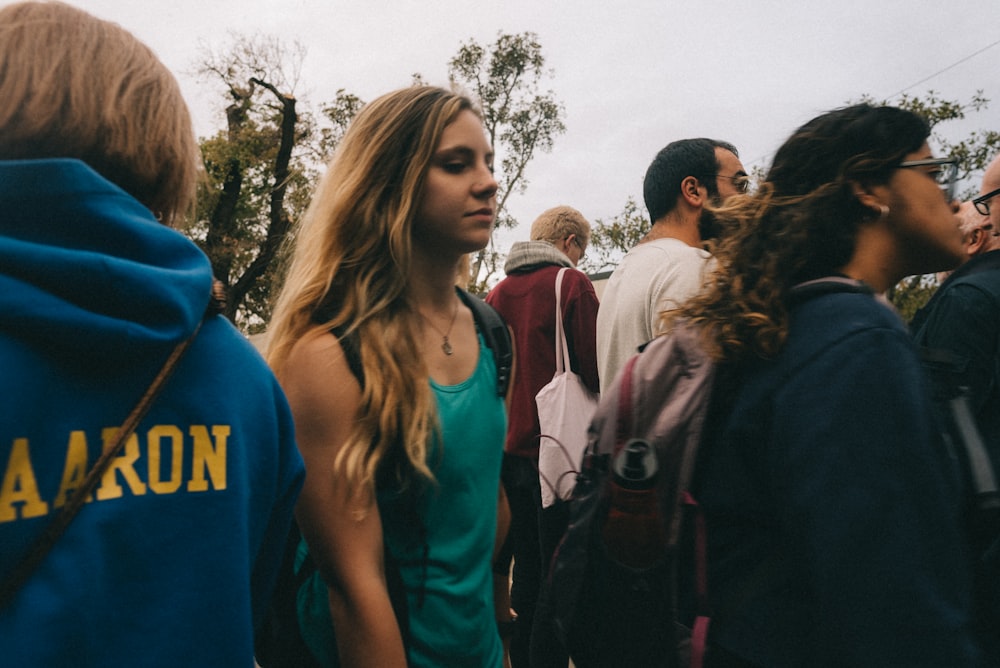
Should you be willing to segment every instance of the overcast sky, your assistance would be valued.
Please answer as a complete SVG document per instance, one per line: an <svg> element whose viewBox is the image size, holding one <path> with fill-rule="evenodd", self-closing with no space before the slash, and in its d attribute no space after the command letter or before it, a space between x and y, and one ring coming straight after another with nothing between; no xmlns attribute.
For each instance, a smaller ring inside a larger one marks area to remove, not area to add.
<svg viewBox="0 0 1000 668"><path fill-rule="evenodd" d="M507 206L522 224L501 246L525 237L536 213L556 204L573 205L592 221L620 214L629 195L641 203L641 182L646 167L659 148L676 139L706 135L735 143L747 168L767 165L771 154L797 126L822 112L869 94L881 99L905 91L919 96L932 89L949 98L966 101L979 89L992 101L989 109L974 116L970 128L1000 129L1000 0L684 0L504 0L495 2L439 0L172 0L154 3L131 0L69 0L72 4L122 25L148 44L176 74L193 110L199 135L210 134L224 124L218 92L191 76L202 44L222 48L231 42L229 33L262 33L300 42L307 51L297 97L318 107L341 87L365 100L410 83L411 74L418 72L431 84L447 85L447 62L470 37L485 45L494 42L498 33L536 32L553 75L544 83L565 106L567 133L557 138L553 153L539 156L528 168L529 188L524 195L511 197Z"/></svg>

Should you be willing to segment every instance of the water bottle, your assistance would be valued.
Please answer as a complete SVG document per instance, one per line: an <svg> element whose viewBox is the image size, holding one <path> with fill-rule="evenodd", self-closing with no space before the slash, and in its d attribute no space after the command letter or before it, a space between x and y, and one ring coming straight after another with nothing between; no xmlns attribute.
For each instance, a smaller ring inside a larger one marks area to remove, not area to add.
<svg viewBox="0 0 1000 668"><path fill-rule="evenodd" d="M602 529L602 537L609 556L617 562L634 569L647 569L657 564L666 557L667 533L655 487L658 473L658 464L655 451L648 442L638 439L632 439L615 455L611 463L610 502L609 510Z"/></svg>

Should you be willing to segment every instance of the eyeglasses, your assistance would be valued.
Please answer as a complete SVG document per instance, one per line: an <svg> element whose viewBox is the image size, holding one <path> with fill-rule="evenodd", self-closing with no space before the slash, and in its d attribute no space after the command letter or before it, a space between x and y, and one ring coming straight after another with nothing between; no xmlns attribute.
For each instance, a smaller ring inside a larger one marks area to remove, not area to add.
<svg viewBox="0 0 1000 668"><path fill-rule="evenodd" d="M580 241L578 236L574 234L575 235L571 235L572 241L577 245L581 252L580 259L581 261L585 257L586 253L586 249L584 245Z"/></svg>
<svg viewBox="0 0 1000 668"><path fill-rule="evenodd" d="M898 168L908 168L930 166L940 167L939 168L925 173L931 176L940 186L948 202L953 201L955 196L955 187L957 179L958 169L958 164L956 160L949 158L938 158L900 162Z"/></svg>
<svg viewBox="0 0 1000 668"><path fill-rule="evenodd" d="M750 177L745 174L739 174L732 176L727 176L719 174L715 174L716 178L723 178L731 181L735 189L741 194L745 194L749 191L750 185Z"/></svg>
<svg viewBox="0 0 1000 668"><path fill-rule="evenodd" d="M1000 189L996 189L986 194L972 200L974 206L979 213L985 216L989 215L990 211L990 204L988 200L1000 194Z"/></svg>

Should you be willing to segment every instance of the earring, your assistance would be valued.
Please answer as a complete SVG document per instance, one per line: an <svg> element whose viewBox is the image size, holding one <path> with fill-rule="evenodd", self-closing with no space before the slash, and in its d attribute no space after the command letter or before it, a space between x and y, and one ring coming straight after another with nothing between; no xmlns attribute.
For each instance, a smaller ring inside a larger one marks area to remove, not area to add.
<svg viewBox="0 0 1000 668"><path fill-rule="evenodd" d="M878 205L879 214L878 219L883 219L887 217L890 211L889 206L882 204Z"/></svg>

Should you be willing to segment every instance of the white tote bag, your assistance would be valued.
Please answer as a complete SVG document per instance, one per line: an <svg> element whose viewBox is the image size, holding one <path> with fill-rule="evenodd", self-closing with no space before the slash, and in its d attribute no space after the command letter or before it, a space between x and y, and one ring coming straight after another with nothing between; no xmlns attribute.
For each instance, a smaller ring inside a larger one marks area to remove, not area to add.
<svg viewBox="0 0 1000 668"><path fill-rule="evenodd" d="M558 272L555 283L556 324L555 349L556 370L552 380L539 391L535 398L540 423L539 470L542 506L547 508L558 499L568 499L575 484L576 474L580 469L587 440L587 431L599 398L590 392L579 376L571 371L569 353L561 313L561 286L566 267Z"/></svg>

